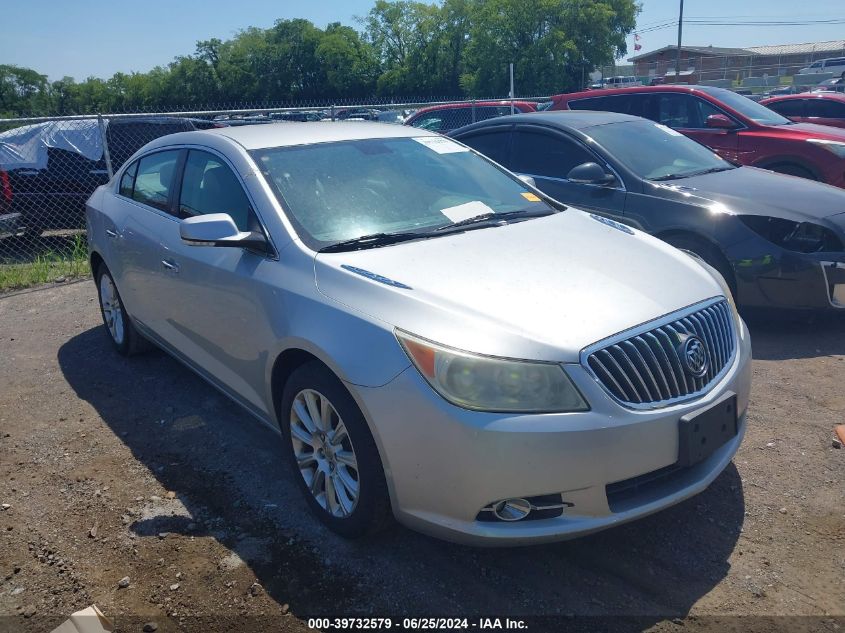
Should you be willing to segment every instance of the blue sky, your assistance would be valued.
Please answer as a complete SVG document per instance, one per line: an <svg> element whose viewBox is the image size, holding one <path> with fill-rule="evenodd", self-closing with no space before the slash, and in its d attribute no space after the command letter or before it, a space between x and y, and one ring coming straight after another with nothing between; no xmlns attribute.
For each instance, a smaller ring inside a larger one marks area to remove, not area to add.
<svg viewBox="0 0 845 633"><path fill-rule="evenodd" d="M131 3L117 3L112 0L81 0L71 3L66 0L8 0L2 10L3 25L0 40L0 63L31 67L55 79L68 75L81 79L90 76L108 77L115 72L146 71L155 66L169 62L175 55L193 53L195 41L214 37L227 38L240 29L250 26L269 27L279 18L304 17L322 27L332 20L355 26L354 16L366 14L373 0L311 0L307 2L293 2L286 0L147 0ZM832 40L845 37L845 24L800 26L736 26L726 27L684 26L684 42L692 45L747 46ZM807 13L797 14L795 0L685 0L685 16L753 18L763 20L845 18L845 0L815 0L807 5ZM677 0L642 0L643 10L637 22L642 29L677 17ZM643 53L676 41L675 26L642 34ZM633 38L629 38L629 56L633 54Z"/></svg>

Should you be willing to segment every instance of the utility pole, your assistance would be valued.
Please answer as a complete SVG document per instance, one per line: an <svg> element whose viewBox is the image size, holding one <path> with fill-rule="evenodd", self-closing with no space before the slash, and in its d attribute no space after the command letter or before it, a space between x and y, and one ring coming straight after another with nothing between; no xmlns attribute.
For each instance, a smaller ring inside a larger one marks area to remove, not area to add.
<svg viewBox="0 0 845 633"><path fill-rule="evenodd" d="M676 55L676 74L675 83L679 83L680 64L682 40L683 5L685 1L680 0L680 5L678 25L678 39Z"/></svg>
<svg viewBox="0 0 845 633"><path fill-rule="evenodd" d="M510 90L509 94L510 98L510 106L511 114L515 114L514 97L515 99L514 86L514 64L510 62L509 67L509 72Z"/></svg>

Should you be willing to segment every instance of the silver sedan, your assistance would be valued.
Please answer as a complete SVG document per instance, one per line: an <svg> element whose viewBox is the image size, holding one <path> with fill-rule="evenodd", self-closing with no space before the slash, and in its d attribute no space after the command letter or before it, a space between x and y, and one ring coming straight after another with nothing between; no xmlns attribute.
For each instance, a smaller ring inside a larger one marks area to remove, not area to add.
<svg viewBox="0 0 845 633"><path fill-rule="evenodd" d="M283 451L312 511L332 529L350 538L375 531L393 515L405 525L447 539L476 544L517 544L570 538L647 515L702 491L729 464L744 434L750 382L750 338L721 276L702 261L608 218L565 207L458 142L414 128L357 122L234 127L169 135L147 144L89 199L87 216L90 255L105 323L118 353L133 354L151 343L166 350L265 423L281 431Z"/></svg>

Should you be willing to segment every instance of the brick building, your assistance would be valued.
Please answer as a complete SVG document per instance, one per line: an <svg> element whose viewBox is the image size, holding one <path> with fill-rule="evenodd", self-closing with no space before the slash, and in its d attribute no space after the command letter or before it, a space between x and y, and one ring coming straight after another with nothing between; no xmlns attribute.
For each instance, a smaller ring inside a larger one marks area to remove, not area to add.
<svg viewBox="0 0 845 633"><path fill-rule="evenodd" d="M705 80L739 80L751 77L767 77L792 76L815 60L833 57L845 57L845 39L824 42L738 48L728 48L708 46L681 46L680 71L685 82L695 83ZM627 59L635 65L635 75L643 77L673 76L675 71L676 46L670 45L657 50L637 55Z"/></svg>

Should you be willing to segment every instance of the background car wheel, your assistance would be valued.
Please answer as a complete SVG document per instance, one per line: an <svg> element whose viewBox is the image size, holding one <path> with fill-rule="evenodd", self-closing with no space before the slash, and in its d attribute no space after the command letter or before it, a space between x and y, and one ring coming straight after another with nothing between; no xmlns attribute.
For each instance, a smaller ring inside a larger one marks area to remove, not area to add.
<svg viewBox="0 0 845 633"><path fill-rule="evenodd" d="M284 448L296 480L313 512L331 529L344 537L353 538L377 532L387 524L391 515L386 483L378 451L363 415L352 397L337 377L321 363L312 360L295 370L286 383L280 403L280 419Z"/></svg>
<svg viewBox="0 0 845 633"><path fill-rule="evenodd" d="M686 235L671 235L664 238L665 241L679 249L689 251L698 256L715 269L723 276L729 287L735 301L737 300L737 296L736 281L734 272L729 263L722 253L714 246L701 239Z"/></svg>
<svg viewBox="0 0 845 633"><path fill-rule="evenodd" d="M101 264L96 271L97 288L102 318L110 337L118 352L123 355L128 356L144 351L149 347L149 343L137 332L126 310L110 272L105 264Z"/></svg>
<svg viewBox="0 0 845 633"><path fill-rule="evenodd" d="M776 164L768 168L775 172L799 177L815 181L818 179L808 170L798 165L790 164Z"/></svg>

